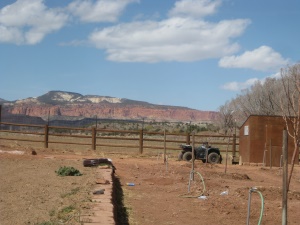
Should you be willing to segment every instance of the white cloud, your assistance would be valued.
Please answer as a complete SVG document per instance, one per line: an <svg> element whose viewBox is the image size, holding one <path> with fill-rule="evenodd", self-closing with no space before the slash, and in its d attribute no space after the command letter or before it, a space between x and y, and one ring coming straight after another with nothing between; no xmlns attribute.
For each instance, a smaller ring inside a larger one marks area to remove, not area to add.
<svg viewBox="0 0 300 225"><path fill-rule="evenodd" d="M118 18L128 4L135 2L139 2L139 0L99 0L95 1L91 0L77 0L69 4L68 8L71 13L79 17L81 21L86 22L114 22L118 20Z"/></svg>
<svg viewBox="0 0 300 225"><path fill-rule="evenodd" d="M254 78L250 78L252 79L249 79L244 82L231 82L224 84L221 88L225 90L236 91L238 91L249 88L251 86L260 79Z"/></svg>
<svg viewBox="0 0 300 225"><path fill-rule="evenodd" d="M169 15L173 17L174 16L185 16L199 18L204 17L208 15L214 14L219 6L221 5L221 0L182 0L175 3L175 7L174 8L170 10Z"/></svg>
<svg viewBox="0 0 300 225"><path fill-rule="evenodd" d="M255 82L259 81L263 84L266 80L268 78L273 78L277 79L281 78L281 76L280 71L269 76L262 78L263 79L253 78L249 79L244 82L231 82L224 84L221 88L225 90L234 91L241 91L241 90L250 88Z"/></svg>
<svg viewBox="0 0 300 225"><path fill-rule="evenodd" d="M140 62L175 61L193 61L212 58L216 58L231 54L239 50L239 45L231 41L231 39L240 36L250 22L249 20L240 19L234 20L225 20L218 23L210 23L202 20L198 20L191 18L173 17L159 22L155 21L135 22L121 24L94 31L89 38L91 42L98 48L105 49L108 54L108 59L113 61Z"/></svg>
<svg viewBox="0 0 300 225"><path fill-rule="evenodd" d="M246 51L246 52L239 56L227 56L223 58L219 61L219 66L227 68L247 68L255 70L264 71L273 71L277 70L281 67L287 65L289 61L288 59L284 59L278 52L274 51L271 47L266 46L262 46L252 51Z"/></svg>
<svg viewBox="0 0 300 225"><path fill-rule="evenodd" d="M0 24L0 44L1 42L14 43L21 43L23 39L23 37L22 33L19 29L12 27L7 27Z"/></svg>
<svg viewBox="0 0 300 225"><path fill-rule="evenodd" d="M185 61L194 61L213 58L218 58L234 54L239 50L239 45L232 40L243 34L250 21L246 19L224 20L219 22L213 23L206 21L200 18L208 15L213 14L221 3L221 0L182 0L177 2L169 14L171 17L160 21L154 20L126 23L121 23L115 26L111 26L100 30L96 30L90 34L88 40L91 45L106 51L108 59L112 61L133 62ZM6 6L0 10L0 42L9 42L17 44L35 44L40 42L48 34L60 29L70 21L67 13L71 13L75 16L79 17L81 21L88 22L112 22L116 21L127 5L134 2L139 2L139 0L75 0L63 9L55 9L47 8L43 0L18 0L14 3ZM74 41L70 44L87 43L83 41Z"/></svg>
<svg viewBox="0 0 300 225"><path fill-rule="evenodd" d="M6 42L18 44L36 44L40 42L46 35L57 30L61 29L66 23L69 17L58 9L48 9L44 4L43 0L18 0L14 3L6 6L0 9L0 42Z"/></svg>
<svg viewBox="0 0 300 225"><path fill-rule="evenodd" d="M276 73L271 75L270 78L280 79L281 77L281 73L279 72Z"/></svg>

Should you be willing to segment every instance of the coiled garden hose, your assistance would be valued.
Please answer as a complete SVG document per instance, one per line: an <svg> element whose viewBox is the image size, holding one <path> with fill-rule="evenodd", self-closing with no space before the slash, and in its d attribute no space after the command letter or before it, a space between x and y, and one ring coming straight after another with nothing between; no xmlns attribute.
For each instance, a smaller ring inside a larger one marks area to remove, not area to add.
<svg viewBox="0 0 300 225"><path fill-rule="evenodd" d="M260 215L258 223L258 225L260 225L262 220L264 209L264 199L262 194L255 186L254 188L250 188L249 192L248 207L247 225L249 225L250 212L251 196L252 192L254 192L258 193L261 199L261 208Z"/></svg>

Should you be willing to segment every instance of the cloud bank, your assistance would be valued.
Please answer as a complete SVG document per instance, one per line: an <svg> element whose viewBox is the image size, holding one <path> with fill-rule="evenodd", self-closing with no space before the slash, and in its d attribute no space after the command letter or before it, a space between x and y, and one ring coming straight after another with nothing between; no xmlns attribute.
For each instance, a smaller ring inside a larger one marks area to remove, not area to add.
<svg viewBox="0 0 300 225"><path fill-rule="evenodd" d="M128 5L141 2L137 0L74 0L63 8L50 8L46 5L44 0L17 0L16 2L0 9L0 43L10 43L20 45L34 45L39 43L48 35L59 30L68 25L83 26L87 23L114 23L103 28L97 29L86 35L88 40L70 40L70 45L75 45L79 43L88 43L88 45L105 51L108 60L119 62L142 62L151 63L167 61L188 62L209 59L219 59L219 66L225 68L248 68L261 71L274 71L278 67L286 65L288 61L270 47L262 46L254 50L236 55L241 49L236 39L244 34L251 21L247 19L222 20L215 22L208 21L207 17L216 14L222 5L222 0L182 0L176 1L163 20L145 20L123 23L116 23Z"/></svg>
<svg viewBox="0 0 300 225"><path fill-rule="evenodd" d="M210 0L184 0L176 2L174 8L170 10L169 15L170 17L177 16L184 16L197 18L201 18L216 13L218 8L221 4L221 0L212 1Z"/></svg>
<svg viewBox="0 0 300 225"><path fill-rule="evenodd" d="M241 35L249 23L249 20L240 20L222 21L218 23L211 23L204 21L191 18L173 17L160 21L135 22L117 25L94 31L88 39L98 48L106 50L109 60L124 62L148 62L171 61L194 61L212 58L216 58L230 54L235 52L239 49L239 45L230 41L233 38Z"/></svg>
<svg viewBox="0 0 300 225"><path fill-rule="evenodd" d="M131 62L194 61L213 58L217 58L236 53L241 47L233 40L243 34L250 21L246 19L225 20L215 23L204 20L204 17L216 13L221 4L221 0L182 0L175 2L173 7L169 12L167 18L159 21L153 20L122 23L93 31L88 37L89 44L107 52L107 60L122 62ZM16 44L37 44L42 41L45 36L62 28L73 21L77 18L84 23L116 22L128 4L140 2L137 0L75 0L64 8L56 9L48 8L43 0L17 0L16 2L1 9L0 14L0 42L8 42ZM72 43L83 43L73 40Z"/></svg>
<svg viewBox="0 0 300 225"><path fill-rule="evenodd" d="M280 54L274 51L271 47L266 46L262 46L252 51L247 51L241 55L237 56L227 56L223 58L219 61L219 66L226 68L247 68L255 70L264 71L275 71L279 69L281 67L287 65L289 61L288 60L283 58Z"/></svg>
<svg viewBox="0 0 300 225"><path fill-rule="evenodd" d="M68 19L68 15L58 9L50 9L45 6L42 0L19 0L14 3L10 5L3 7L0 11L0 42L5 42L17 44L24 44L33 45L41 42L46 35L62 28L66 23Z"/></svg>
<svg viewBox="0 0 300 225"><path fill-rule="evenodd" d="M14 3L6 6L0 9L0 43L10 43L20 45L34 45L40 43L45 37L47 35L61 29L71 22L72 17L77 18L83 22L115 22L129 3L138 2L140 0L99 0L95 1L89 0L84 1L80 0L76 0L72 2L64 8L51 8L47 7L44 0L18 0Z"/></svg>
<svg viewBox="0 0 300 225"><path fill-rule="evenodd" d="M273 78L277 79L281 78L280 72L275 73L267 77L262 78L263 79L253 78L249 79L244 82L231 82L224 84L221 88L225 90L234 91L240 91L244 89L250 88L251 86L255 84L255 82L260 81L258 82L264 83L266 79L267 78Z"/></svg>
<svg viewBox="0 0 300 225"><path fill-rule="evenodd" d="M221 88L225 90L234 91L238 91L249 88L251 86L256 82L260 80L257 78L252 78L250 79L249 79L244 82L231 82L224 84Z"/></svg>
<svg viewBox="0 0 300 225"><path fill-rule="evenodd" d="M131 3L136 3L140 1L138 0L100 0L96 1L88 0L84 1L80 0L76 0L68 5L68 9L74 16L79 17L80 21L88 23L89 22L116 22L127 5Z"/></svg>
<svg viewBox="0 0 300 225"><path fill-rule="evenodd" d="M96 47L106 51L108 60L122 62L147 62L178 61L182 62L189 61L196 61L206 59L217 58L232 54L238 51L240 47L233 39L243 34L243 33L251 21L247 19L225 20L215 23L204 20L203 17L216 13L218 8L221 4L221 1L205 0L182 0L176 2L174 6L169 12L169 17L160 21L146 21L126 23L121 24L94 31L89 37L90 42Z"/></svg>

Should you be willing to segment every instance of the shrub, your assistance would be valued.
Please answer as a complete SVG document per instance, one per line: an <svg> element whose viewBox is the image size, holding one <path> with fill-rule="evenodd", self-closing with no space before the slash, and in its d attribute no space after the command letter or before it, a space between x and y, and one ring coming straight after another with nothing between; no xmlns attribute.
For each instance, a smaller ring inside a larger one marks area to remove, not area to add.
<svg viewBox="0 0 300 225"><path fill-rule="evenodd" d="M73 167L69 167L63 166L65 167L60 167L58 171L54 171L60 176L80 176L82 175L79 170L78 170Z"/></svg>

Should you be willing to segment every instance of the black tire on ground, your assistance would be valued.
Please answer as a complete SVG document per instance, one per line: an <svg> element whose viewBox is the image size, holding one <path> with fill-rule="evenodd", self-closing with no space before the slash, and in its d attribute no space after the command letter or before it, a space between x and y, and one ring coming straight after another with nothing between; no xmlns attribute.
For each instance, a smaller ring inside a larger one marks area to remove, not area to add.
<svg viewBox="0 0 300 225"><path fill-rule="evenodd" d="M182 157L184 161L191 161L192 159L192 152L186 152L182 155L184 156Z"/></svg>
<svg viewBox="0 0 300 225"><path fill-rule="evenodd" d="M178 155L178 161L181 161L183 158L183 153L181 151Z"/></svg>
<svg viewBox="0 0 300 225"><path fill-rule="evenodd" d="M202 159L202 162L205 163L206 163L206 159Z"/></svg>
<svg viewBox="0 0 300 225"><path fill-rule="evenodd" d="M83 162L84 167L100 166L98 165L102 164L107 164L111 165L112 164L111 161L110 161L106 158L96 158L94 159L85 159Z"/></svg>
<svg viewBox="0 0 300 225"><path fill-rule="evenodd" d="M96 159L85 159L83 162L84 167L88 167L97 166L98 164L98 160Z"/></svg>
<svg viewBox="0 0 300 225"><path fill-rule="evenodd" d="M214 152L213 152L209 154L208 157L208 163L214 164L219 163L220 159L220 155Z"/></svg>

